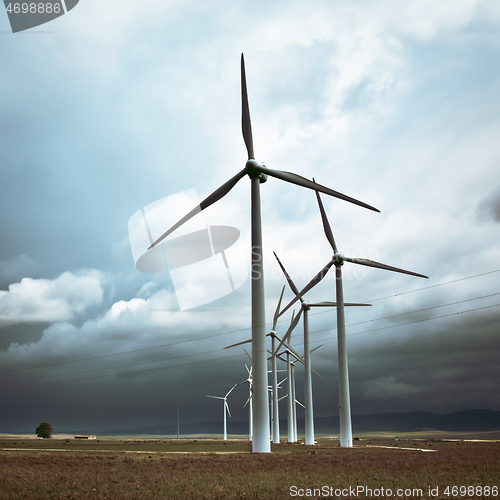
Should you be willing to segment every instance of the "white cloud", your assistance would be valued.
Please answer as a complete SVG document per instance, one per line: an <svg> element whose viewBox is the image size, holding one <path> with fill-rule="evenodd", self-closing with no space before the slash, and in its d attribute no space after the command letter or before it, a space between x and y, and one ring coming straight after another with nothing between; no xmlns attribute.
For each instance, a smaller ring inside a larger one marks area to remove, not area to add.
<svg viewBox="0 0 500 500"><path fill-rule="evenodd" d="M62 273L56 280L24 278L18 283L11 284L8 291L0 291L0 326L8 326L16 323L49 322L68 321L85 312L88 307L100 304L104 295L101 285L104 276L99 272L94 270L88 270L76 275L70 272Z"/></svg>

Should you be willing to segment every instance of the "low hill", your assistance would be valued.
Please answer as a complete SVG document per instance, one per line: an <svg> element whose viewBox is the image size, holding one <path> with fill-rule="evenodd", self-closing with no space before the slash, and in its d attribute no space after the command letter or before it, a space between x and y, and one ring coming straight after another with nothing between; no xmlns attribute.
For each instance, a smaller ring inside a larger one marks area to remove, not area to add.
<svg viewBox="0 0 500 500"><path fill-rule="evenodd" d="M500 430L500 412L496 411L478 409L441 415L428 412L385 413L356 415L352 416L354 433L371 432L408 432L436 430L454 432L480 432ZM174 425L153 425L130 428L118 428L101 431L100 435L177 435L177 424ZM181 425L180 430L181 435L202 434L221 434L223 430L223 425L222 421L210 421ZM339 416L317 418L315 420L315 431L319 433L339 433ZM248 434L248 422L234 421L228 419L228 434ZM280 420L280 428L282 433L287 431L287 420ZM298 419L298 430L304 429L304 419ZM80 429L75 433L87 433L92 430Z"/></svg>

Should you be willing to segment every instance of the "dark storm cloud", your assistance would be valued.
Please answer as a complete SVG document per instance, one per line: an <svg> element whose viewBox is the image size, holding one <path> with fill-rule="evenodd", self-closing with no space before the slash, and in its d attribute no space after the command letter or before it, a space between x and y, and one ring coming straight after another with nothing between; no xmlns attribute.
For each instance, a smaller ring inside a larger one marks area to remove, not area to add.
<svg viewBox="0 0 500 500"><path fill-rule="evenodd" d="M411 327L412 333L408 338L403 329L400 340L383 341L378 344L372 344L369 349L362 347L351 353L351 372L353 383L353 395L358 392L356 407L359 411L374 412L388 406L393 411L411 411L416 408L422 408L439 413L458 410L467 405L471 408L496 409L500 403L494 388L500 374L497 360L500 353L500 338L498 334L498 323L500 316L497 307L486 311L464 315L448 321L440 319Z"/></svg>
<svg viewBox="0 0 500 500"><path fill-rule="evenodd" d="M480 221L490 220L494 222L500 222L500 188L498 188L485 198L485 199L479 203L477 213L478 217Z"/></svg>
<svg viewBox="0 0 500 500"><path fill-rule="evenodd" d="M0 336L0 350L7 350L11 344L23 344L36 343L41 339L43 332L49 325L48 323L36 323L31 325L25 324L18 324L2 328Z"/></svg>
<svg viewBox="0 0 500 500"><path fill-rule="evenodd" d="M11 260L5 261L0 261L0 289L7 289L9 284L19 282L22 278L27 277L36 278L40 276L42 270L42 266L36 262L27 255L22 254Z"/></svg>

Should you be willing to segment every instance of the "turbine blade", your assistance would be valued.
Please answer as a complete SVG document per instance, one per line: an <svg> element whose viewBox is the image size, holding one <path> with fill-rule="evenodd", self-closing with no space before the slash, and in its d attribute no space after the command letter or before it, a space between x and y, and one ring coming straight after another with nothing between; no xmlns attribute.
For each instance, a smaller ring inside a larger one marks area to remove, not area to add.
<svg viewBox="0 0 500 500"><path fill-rule="evenodd" d="M284 342L284 346L289 350L291 355L298 361L302 364L304 364L303 357L304 356L300 356L288 343Z"/></svg>
<svg viewBox="0 0 500 500"><path fill-rule="evenodd" d="M283 344L287 342L293 330L297 325L300 319L300 317L303 311L302 307L298 314L293 318L289 327L285 335L281 341L279 345L275 351L275 353L279 352L280 349Z"/></svg>
<svg viewBox="0 0 500 500"><path fill-rule="evenodd" d="M324 301L323 302L317 303L308 303L309 307L336 307L337 305L337 303L336 302ZM344 305L346 305L345 303Z"/></svg>
<svg viewBox="0 0 500 500"><path fill-rule="evenodd" d="M287 380L286 376L285 378L281 380L281 381L277 383L277 387L280 388L281 384Z"/></svg>
<svg viewBox="0 0 500 500"><path fill-rule="evenodd" d="M229 415L230 418L231 416L231 415L227 401L225 401L225 407Z"/></svg>
<svg viewBox="0 0 500 500"><path fill-rule="evenodd" d="M227 398L229 395L235 388L238 384L237 384L233 386L227 393L225 397Z"/></svg>
<svg viewBox="0 0 500 500"><path fill-rule="evenodd" d="M310 353L311 353L323 346L325 344L322 344L318 346L311 350L310 349Z"/></svg>
<svg viewBox="0 0 500 500"><path fill-rule="evenodd" d="M237 343L224 347L223 349L226 349L241 345L249 343L253 340L251 339L250 339Z"/></svg>
<svg viewBox="0 0 500 500"><path fill-rule="evenodd" d="M247 350L243 348L248 357L249 357L250 361L252 361L252 359L248 352L246 351Z"/></svg>
<svg viewBox="0 0 500 500"><path fill-rule="evenodd" d="M315 303L309 303L308 305L311 307L336 307L336 302L335 302L323 301L325 302ZM372 306L372 304L362 303L344 303L344 306Z"/></svg>
<svg viewBox="0 0 500 500"><path fill-rule="evenodd" d="M273 250L273 253L278 262L278 263L281 268L290 287L292 291L295 295L299 295L299 290L298 290L282 264L277 255Z"/></svg>
<svg viewBox="0 0 500 500"><path fill-rule="evenodd" d="M417 273L390 266L380 263L368 259L358 258L350 258L344 256L343 259L345 261L370 267L378 268L396 272L410 275L423 278L428 278L427 276Z"/></svg>
<svg viewBox="0 0 500 500"><path fill-rule="evenodd" d="M252 133L250 116L248 99L247 90L244 57L242 53L241 60L241 78L242 100L242 131L245 144L247 149L248 155L248 159L255 159L254 153Z"/></svg>
<svg viewBox="0 0 500 500"><path fill-rule="evenodd" d="M378 209L360 201L312 181L296 174L289 172L269 169L260 165L258 166L253 166L252 168L262 173L285 181L291 183L314 190L319 191L323 193L363 207L377 212L381 212Z"/></svg>
<svg viewBox="0 0 500 500"><path fill-rule="evenodd" d="M315 370L311 368L311 371L319 377L322 378L322 376L317 372Z"/></svg>
<svg viewBox="0 0 500 500"><path fill-rule="evenodd" d="M281 305L282 300L285 288L285 284L282 289L282 290L278 304L273 318L273 331L275 331L276 326L279 315L279 309Z"/></svg>
<svg viewBox="0 0 500 500"><path fill-rule="evenodd" d="M305 409L305 407L301 402L296 399L295 402Z"/></svg>
<svg viewBox="0 0 500 500"><path fill-rule="evenodd" d="M336 245L330 225L328 220L318 191L316 191L316 195L321 215L325 234L327 239L332 247L334 253L338 252Z"/></svg>
<svg viewBox="0 0 500 500"><path fill-rule="evenodd" d="M174 225L148 247L148 250L155 246L199 212L205 209L225 196L235 186L238 181L246 175L245 168L211 194L196 207Z"/></svg>
<svg viewBox="0 0 500 500"><path fill-rule="evenodd" d="M285 312L298 300L321 281L334 263L333 258L309 283L300 293L296 295L294 299L281 311L280 316Z"/></svg>
<svg viewBox="0 0 500 500"><path fill-rule="evenodd" d="M225 399L222 397L220 397L208 395L206 397L217 399Z"/></svg>

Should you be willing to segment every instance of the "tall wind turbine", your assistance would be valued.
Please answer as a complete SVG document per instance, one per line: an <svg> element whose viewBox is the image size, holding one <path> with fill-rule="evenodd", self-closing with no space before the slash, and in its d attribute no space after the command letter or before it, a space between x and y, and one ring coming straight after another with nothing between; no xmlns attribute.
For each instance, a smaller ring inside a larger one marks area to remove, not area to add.
<svg viewBox="0 0 500 500"><path fill-rule="evenodd" d="M217 399L223 400L224 402L223 408L224 412L224 439L226 442L227 438L227 421L226 412L231 417L230 411L228 406L227 399L229 395L235 388L235 387L240 384L236 384L228 391L224 397L222 397L207 395L207 397Z"/></svg>
<svg viewBox="0 0 500 500"><path fill-rule="evenodd" d="M262 241L260 197L260 183L266 182L269 176L332 196L378 212L376 208L290 172L269 169L264 165L255 160L243 54L241 60L242 116L242 132L248 155L248 159L243 169L212 193L196 207L169 229L150 246L148 250L155 246L195 215L221 199L246 175L251 179L251 272L252 320L252 355L254 371L254 403L253 407L254 421L254 438L252 442L252 452L271 452L269 417L265 339L264 275Z"/></svg>
<svg viewBox="0 0 500 500"><path fill-rule="evenodd" d="M338 353L339 389L340 447L352 447L352 431L347 353L345 323L343 291L341 266L346 262L377 268L424 278L429 278L424 275L394 267L367 259L346 257L338 251L319 193L315 191L322 219L325 235L333 250L333 256L331 260L289 304L282 310L281 315L306 293L324 278L331 266L335 264L336 281L337 325Z"/></svg>
<svg viewBox="0 0 500 500"><path fill-rule="evenodd" d="M303 312L304 334L304 359L305 381L305 445L315 445L314 428L313 403L311 367L309 341L308 313L311 307L337 307L336 302L325 301L317 303L306 303L300 295L301 308L298 314L292 323L293 327L287 333L283 339L282 343L287 341L289 335L298 322ZM277 260L294 295L298 296L300 293L275 252L273 252ZM372 304L356 303L345 303L344 306L369 306Z"/></svg>

